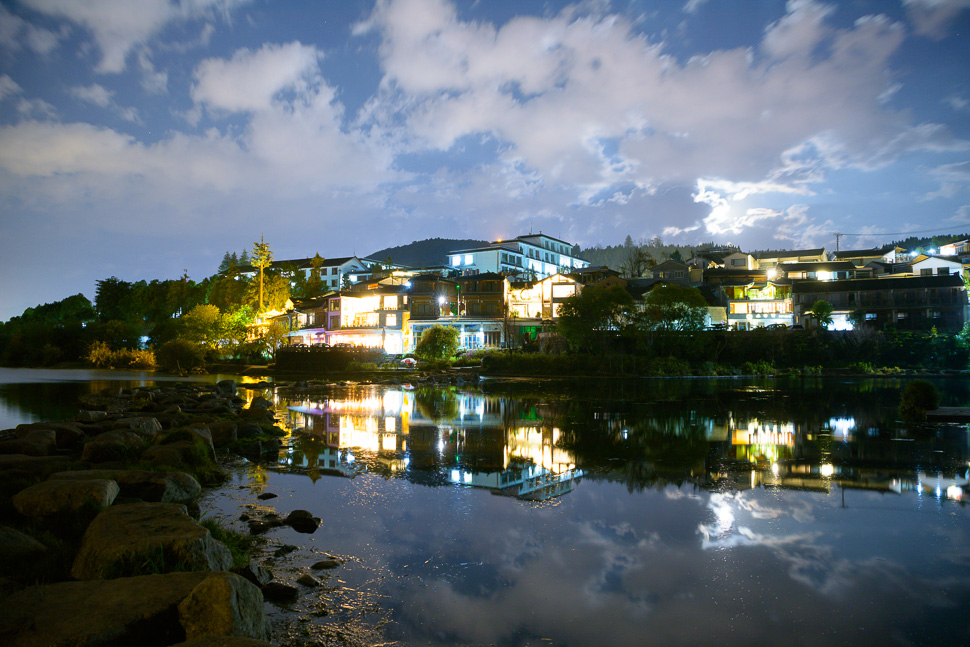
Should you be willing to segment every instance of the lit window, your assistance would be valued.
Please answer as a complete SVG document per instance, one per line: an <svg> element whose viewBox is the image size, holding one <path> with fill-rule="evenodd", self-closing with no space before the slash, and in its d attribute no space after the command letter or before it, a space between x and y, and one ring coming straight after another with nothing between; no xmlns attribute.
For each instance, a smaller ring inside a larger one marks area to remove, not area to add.
<svg viewBox="0 0 970 647"><path fill-rule="evenodd" d="M461 256L453 256L452 259L452 266L460 266L461 264Z"/></svg>
<svg viewBox="0 0 970 647"><path fill-rule="evenodd" d="M392 313L386 315L386 326L397 326L397 315Z"/></svg>
<svg viewBox="0 0 970 647"><path fill-rule="evenodd" d="M471 254L466 254L464 258L464 264L467 265L471 265L473 262L473 255Z"/></svg>

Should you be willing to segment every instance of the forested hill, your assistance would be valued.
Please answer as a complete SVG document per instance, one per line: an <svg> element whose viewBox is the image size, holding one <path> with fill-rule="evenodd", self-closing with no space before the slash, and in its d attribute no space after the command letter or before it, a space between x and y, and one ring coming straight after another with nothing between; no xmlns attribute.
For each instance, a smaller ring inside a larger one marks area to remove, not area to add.
<svg viewBox="0 0 970 647"><path fill-rule="evenodd" d="M415 241L410 244L379 250L367 255L366 258L385 262L389 257L393 263L413 267L421 267L447 264L447 254L452 251L479 247L490 244L486 241L469 239L451 239L433 238L420 241Z"/></svg>

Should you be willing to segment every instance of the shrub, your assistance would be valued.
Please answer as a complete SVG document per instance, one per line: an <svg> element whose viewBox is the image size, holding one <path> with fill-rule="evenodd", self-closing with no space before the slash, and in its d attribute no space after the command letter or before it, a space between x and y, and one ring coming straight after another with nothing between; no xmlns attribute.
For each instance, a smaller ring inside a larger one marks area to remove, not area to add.
<svg viewBox="0 0 970 647"><path fill-rule="evenodd" d="M446 360L454 356L460 344L460 332L455 328L438 325L434 325L423 332L414 352L417 357L429 360Z"/></svg>
<svg viewBox="0 0 970 647"><path fill-rule="evenodd" d="M85 356L85 360L91 364L96 368L106 368L110 366L112 351L110 347L106 342L100 341L95 341L90 346Z"/></svg>
<svg viewBox="0 0 970 647"><path fill-rule="evenodd" d="M156 351L157 363L163 370L182 375L186 374L194 369L204 367L204 350L195 343L181 339L177 339L165 343Z"/></svg>
<svg viewBox="0 0 970 647"><path fill-rule="evenodd" d="M898 412L901 419L906 422L923 422L926 418L926 411L938 408L940 400L940 393L933 384L925 380L912 380L902 391Z"/></svg>

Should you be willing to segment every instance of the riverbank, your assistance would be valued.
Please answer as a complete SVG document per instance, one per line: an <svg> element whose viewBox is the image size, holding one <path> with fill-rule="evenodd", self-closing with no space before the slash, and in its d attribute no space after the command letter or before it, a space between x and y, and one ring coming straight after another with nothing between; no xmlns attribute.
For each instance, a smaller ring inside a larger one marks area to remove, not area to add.
<svg viewBox="0 0 970 647"><path fill-rule="evenodd" d="M290 600L300 594L297 586L273 581L272 575L250 557L259 533L284 524L301 532L314 533L320 520L305 510L295 510L285 517L269 514L251 521L249 534L232 532L212 520L200 519L198 500L205 488L218 487L227 478L218 456L246 455L253 458L278 453L283 432L276 424L269 401L261 397L240 397L234 380L214 384L171 384L124 389L114 387L81 397L79 413L68 421L21 424L0 438L0 595L5 611L0 618L0 640L6 645L67 644L133 644L166 646L206 636L234 636L221 644L267 645L271 635L263 600Z"/></svg>

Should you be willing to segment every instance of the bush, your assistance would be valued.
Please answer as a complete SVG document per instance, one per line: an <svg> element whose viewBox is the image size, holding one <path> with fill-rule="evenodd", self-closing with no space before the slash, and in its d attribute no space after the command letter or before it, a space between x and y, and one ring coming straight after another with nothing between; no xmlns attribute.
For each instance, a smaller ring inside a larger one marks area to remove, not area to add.
<svg viewBox="0 0 970 647"><path fill-rule="evenodd" d="M933 384L925 380L912 380L902 391L898 413L901 419L906 422L921 422L926 420L926 411L938 408L940 400L940 393Z"/></svg>
<svg viewBox="0 0 970 647"><path fill-rule="evenodd" d="M112 350L108 344L102 341L94 341L84 358L96 368L120 368L144 370L154 370L156 366L156 359L152 350L122 348L117 350Z"/></svg>
<svg viewBox="0 0 970 647"><path fill-rule="evenodd" d="M193 370L204 366L204 351L199 345L183 339L177 339L164 343L156 352L157 363L163 370L182 375L189 373Z"/></svg>
<svg viewBox="0 0 970 647"><path fill-rule="evenodd" d="M415 348L414 355L422 359L431 360L447 360L454 356L460 345L460 332L455 328L438 325L434 325L423 332Z"/></svg>

